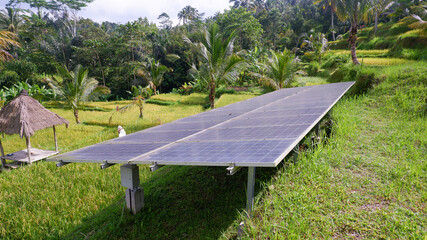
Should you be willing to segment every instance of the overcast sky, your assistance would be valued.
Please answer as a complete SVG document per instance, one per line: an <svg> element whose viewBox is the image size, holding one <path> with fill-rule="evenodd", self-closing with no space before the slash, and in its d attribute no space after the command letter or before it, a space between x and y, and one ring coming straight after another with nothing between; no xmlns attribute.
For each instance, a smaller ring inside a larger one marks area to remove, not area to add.
<svg viewBox="0 0 427 240"><path fill-rule="evenodd" d="M226 9L229 9L229 0L119 0L121 1L113 0L96 0L78 13L79 16L91 19L97 22L108 21L118 23L124 23L138 19L140 17L147 17L150 22L158 23L157 17L162 13L166 12L174 23L175 26L178 22L177 13L183 8L188 5L194 7L201 13L205 13L205 17L213 16L217 11L222 12ZM10 0L0 0L0 7L2 10L9 1ZM25 5L20 6L25 8Z"/></svg>

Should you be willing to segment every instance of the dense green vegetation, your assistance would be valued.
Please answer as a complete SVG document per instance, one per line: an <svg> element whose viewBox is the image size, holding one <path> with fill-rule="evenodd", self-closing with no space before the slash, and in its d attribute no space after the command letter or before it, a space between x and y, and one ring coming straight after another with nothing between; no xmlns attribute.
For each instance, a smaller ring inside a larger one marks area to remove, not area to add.
<svg viewBox="0 0 427 240"><path fill-rule="evenodd" d="M318 0L281 1L275 0L229 0L232 5L226 12L206 17L188 5L177 14L181 24L173 27L168 13L159 15L161 25L156 25L143 18L123 24L105 22L101 24L72 15L92 0L11 0L5 9L0 12L0 108L24 89L51 110L69 120L70 128L57 127L60 151L67 152L116 137L117 124L125 127L127 134L205 111L211 107L220 107L281 88L348 81L357 82L333 110L329 117L334 122L331 135L312 147L311 132L304 141L306 147L297 158L288 157L276 168L257 168L256 201L252 218L247 218L245 212L246 169L228 177L224 168L168 166L152 173L147 166L141 166L140 176L145 195L145 206L141 213L132 215L126 211L118 165L101 171L97 164L71 164L58 169L53 162L37 162L32 165L0 173L0 239L202 239L363 238L422 239L426 237L427 155L427 120L426 5L420 1L382 1ZM32 138L33 147L54 150L52 130L46 129L37 132ZM16 136L1 137L6 153L25 149L25 141ZM18 3L30 3L32 10L17 9Z"/></svg>
<svg viewBox="0 0 427 240"><path fill-rule="evenodd" d="M323 39L335 40L326 45L334 49L390 49L382 56L402 57L412 59L424 59L426 55L425 49L426 23L425 7L418 1L410 2L403 0L393 2L387 1L364 1L359 5L351 8L353 1L313 1L309 0L293 1L229 1L235 5L223 13L206 17L195 8L187 6L178 13L180 24L173 27L168 13L163 13L159 16L160 24L156 25L143 18L123 24L104 22L100 24L91 20L78 17L78 10L93 1L85 0L59 1L10 0L5 9L0 12L0 59L15 59L11 61L0 61L0 89L9 88L20 82L47 87L46 79L56 75L58 66L66 67L71 72L78 64L89 69L89 76L110 89L112 93L102 98L107 100L130 99L133 95L126 93L134 86L146 86L150 84L154 90L163 93L172 92L191 82L197 83L194 91L214 91L223 84L241 85L245 86L258 84L261 77L249 73L264 75L265 71L261 67L263 63L269 64L269 59L277 52L283 52L285 48L304 62L317 61L328 51ZM233 43L235 53L247 61L246 69L235 69L236 73L232 78L214 77L220 81L213 88L211 81L203 73L220 74L225 65L228 54L218 56L224 66L213 71L207 60L196 43L203 43L205 38L202 33L211 24L217 24L218 32L226 39ZM19 9L21 2L30 3L31 9ZM356 53L352 53L353 63L361 62L356 57Z"/></svg>

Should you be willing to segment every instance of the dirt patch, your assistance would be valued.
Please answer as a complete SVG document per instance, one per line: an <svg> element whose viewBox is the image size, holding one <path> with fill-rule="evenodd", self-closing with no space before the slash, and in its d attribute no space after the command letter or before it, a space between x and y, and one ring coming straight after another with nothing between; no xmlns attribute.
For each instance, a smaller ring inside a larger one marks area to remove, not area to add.
<svg viewBox="0 0 427 240"><path fill-rule="evenodd" d="M390 201L386 200L377 200L376 202L364 204L360 207L363 210L372 212L387 208L388 208L389 204L390 206Z"/></svg>

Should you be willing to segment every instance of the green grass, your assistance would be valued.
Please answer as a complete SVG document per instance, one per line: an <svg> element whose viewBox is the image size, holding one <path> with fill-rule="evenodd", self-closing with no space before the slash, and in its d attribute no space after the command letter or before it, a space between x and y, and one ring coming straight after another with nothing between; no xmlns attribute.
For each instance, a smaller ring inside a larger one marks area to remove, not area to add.
<svg viewBox="0 0 427 240"><path fill-rule="evenodd" d="M357 50L356 52L358 56L383 56L387 54L388 53L388 49L375 49L371 50ZM350 50L331 50L328 52L335 54L341 54L350 55Z"/></svg>
<svg viewBox="0 0 427 240"><path fill-rule="evenodd" d="M203 202L222 203L214 207L215 211L225 211L210 222L217 228L226 228L234 218L230 213L244 206L244 189L240 187L241 182L226 176L224 168L217 168L165 167L152 174L146 166L142 166L140 173L142 185L146 188L145 195L147 204L142 215L133 216L123 210L124 198L123 199L124 188L120 186L120 173L118 165L102 171L97 164L71 164L58 169L53 162L37 162L32 165L0 173L0 239L80 239L89 236L96 239L105 238L123 238L127 233L130 238L141 238L145 239L156 238L160 239L168 234L174 238L186 236L202 236L209 235L212 226L208 225L201 229L197 220L192 218L193 213L202 214L201 218L212 213L213 209L207 207L203 213L200 208ZM201 112L203 108L199 105L176 104L172 106L164 106L144 104L144 119L138 118L138 108L134 107L129 111L122 114L114 114L113 123L109 125L108 120L113 112L79 111L80 119L88 124L75 124L71 110L51 109L56 113L68 119L71 123L67 130L64 125L56 127L60 152L66 152L113 138L117 136L116 126L120 124L130 133L149 127L168 122ZM31 139L33 147L54 150L54 145L52 128L38 131ZM7 135L1 139L6 153L14 152L26 148L24 140L15 135ZM129 102L90 103L96 106L120 106L130 103ZM218 184L215 189L204 189L208 186L214 186L219 180L230 188L222 188ZM228 103L239 101L241 96L252 97L254 95L236 95L235 99L228 99ZM185 207L190 199L181 202L179 198L191 198L196 205ZM229 198L232 203L221 201ZM241 178L244 183L245 175L241 174ZM209 185L199 185L201 181ZM188 220L182 221L183 215ZM212 232L212 237L219 234ZM132 233L131 229L139 229ZM154 224L140 224L150 222ZM211 192L203 197L207 192Z"/></svg>
<svg viewBox="0 0 427 240"><path fill-rule="evenodd" d="M296 78L298 86L307 86L323 84L327 83L325 79L320 77L298 77Z"/></svg>
<svg viewBox="0 0 427 240"><path fill-rule="evenodd" d="M386 80L364 95L356 97L348 97L334 108L332 115L335 122L332 137L327 144L322 144L318 149L311 149L300 155L296 164L289 162L279 169L281 173L270 181L258 183L262 186L262 191L258 194L253 218L246 220L243 239L330 238L348 239L353 238L376 239L380 238L403 239L424 239L427 231L426 227L427 217L425 205L427 198L426 184L427 156L427 130L425 94L427 90L427 63L418 63L383 68L378 74L387 76ZM236 236L236 230L241 218L236 220L224 234L222 238L231 238Z"/></svg>
<svg viewBox="0 0 427 240"><path fill-rule="evenodd" d="M242 101L257 96L254 94L222 94L220 98L216 101L215 106L217 108L227 105L228 105L237 101Z"/></svg>
<svg viewBox="0 0 427 240"><path fill-rule="evenodd" d="M205 105L208 101L208 94L200 93L193 93L191 94L183 97L180 101L181 104L192 105Z"/></svg>
<svg viewBox="0 0 427 240"><path fill-rule="evenodd" d="M172 101L176 102L182 100L185 96L183 95L171 93L167 93L169 94L160 94L149 97L152 99L164 101Z"/></svg>
<svg viewBox="0 0 427 240"><path fill-rule="evenodd" d="M426 235L426 211L427 193L426 188L427 130L425 94L427 90L427 62L413 62L391 66L370 67L383 81L362 96L347 96L333 108L332 116L335 122L331 139L317 148L302 152L296 162L287 160L277 168L257 168L256 203L252 219L244 219L246 172L245 168L233 176L227 176L224 167L192 167L166 166L151 174L147 166L140 166L141 183L145 192L145 206L141 213L132 216L124 208L124 187L120 187L120 176L119 165L101 171L98 164L70 164L58 169L53 162L41 162L0 174L0 239L225 239L236 238L239 222L245 221L242 239L333 238L345 239L360 238L423 239ZM61 151L68 151L118 136L115 127L106 127L95 123L106 123L113 112L80 111L81 119L96 125L75 124L71 110L53 109L71 122L69 130L62 126L58 128L58 138ZM114 114L113 123L124 125L128 133L203 111L201 105L186 105L178 103L172 106L144 105L144 119L139 119L137 107L123 114ZM53 137L51 128L37 132L31 140L35 147L53 149ZM2 139L7 153L25 148L25 141L16 136L7 136ZM225 94L217 102L218 107L249 97L253 95Z"/></svg>
<svg viewBox="0 0 427 240"><path fill-rule="evenodd" d="M395 65L407 63L411 63L409 62L415 63L415 61L408 60L404 59L396 58L359 58L359 62L364 65L382 66L387 65Z"/></svg>

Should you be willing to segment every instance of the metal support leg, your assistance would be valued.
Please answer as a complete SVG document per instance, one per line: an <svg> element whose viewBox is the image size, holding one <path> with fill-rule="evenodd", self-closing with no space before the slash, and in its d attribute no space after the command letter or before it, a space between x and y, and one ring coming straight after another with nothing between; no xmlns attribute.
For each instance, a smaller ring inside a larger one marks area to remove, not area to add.
<svg viewBox="0 0 427 240"><path fill-rule="evenodd" d="M120 167L121 173L121 185L127 188L126 193L126 204L128 209L134 214L138 213L142 209L144 205L144 195L143 188L139 187L140 183L139 176L139 167L134 164L125 164Z"/></svg>
<svg viewBox="0 0 427 240"><path fill-rule="evenodd" d="M250 217L253 209L254 201L255 181L255 172L256 168L254 167L248 167L248 174L247 191L247 195L246 210L249 218Z"/></svg>
<svg viewBox="0 0 427 240"><path fill-rule="evenodd" d="M320 127L320 122L316 124L315 129L315 133L316 137L319 137Z"/></svg>

